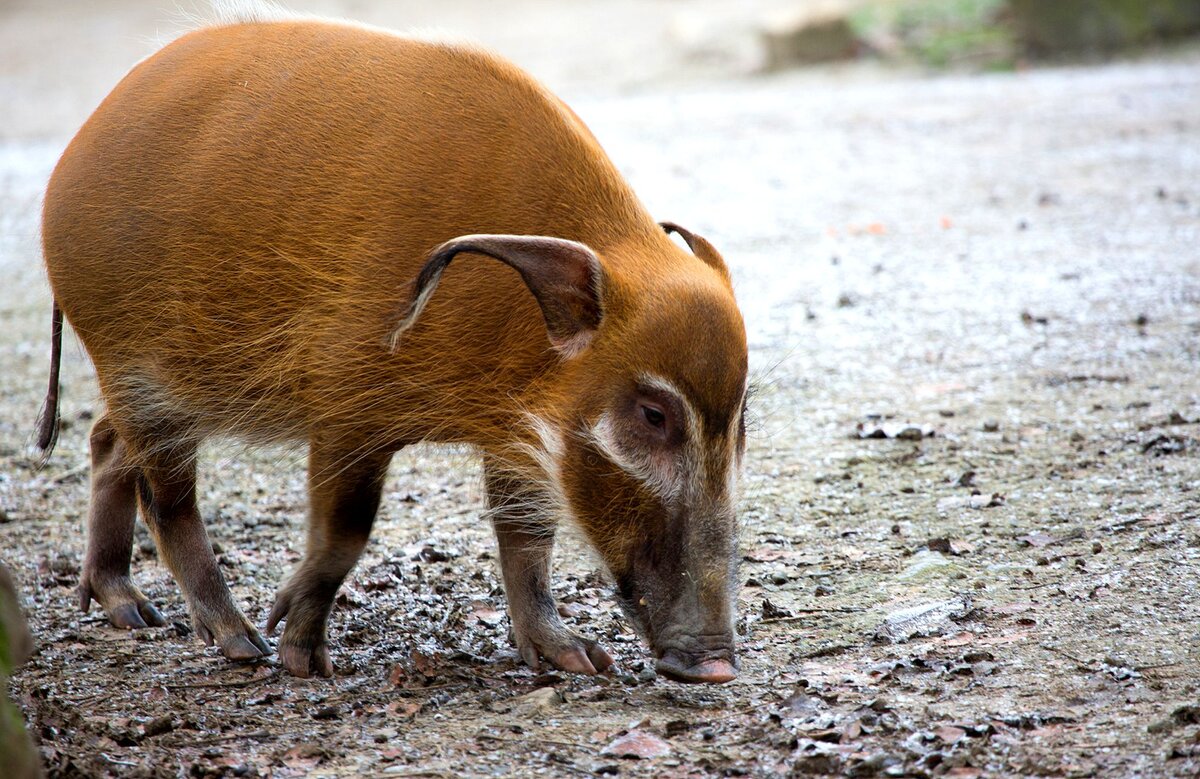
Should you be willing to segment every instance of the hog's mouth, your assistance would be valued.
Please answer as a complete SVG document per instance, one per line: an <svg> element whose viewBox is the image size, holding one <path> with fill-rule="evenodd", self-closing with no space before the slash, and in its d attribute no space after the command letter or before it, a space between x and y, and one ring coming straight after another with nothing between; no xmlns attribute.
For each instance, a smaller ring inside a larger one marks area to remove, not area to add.
<svg viewBox="0 0 1200 779"><path fill-rule="evenodd" d="M658 640L650 642L657 660L656 669L659 674L676 681L690 683L724 684L735 679L740 668L734 653L733 635L725 632L706 634L697 634L679 626L672 626L662 632Z"/></svg>
<svg viewBox="0 0 1200 779"><path fill-rule="evenodd" d="M734 654L732 636L724 634L694 636L675 626L659 633L653 630L648 611L643 604L635 602L628 594L628 588L618 588L617 601L632 623L653 649L656 660L656 672L669 679L685 683L723 684L735 679L740 669L740 664Z"/></svg>
<svg viewBox="0 0 1200 779"><path fill-rule="evenodd" d="M674 681L693 683L724 684L736 678L740 664L732 655L732 651L728 648L700 653L690 652L676 648L668 648L660 652L656 651L657 659L656 672Z"/></svg>

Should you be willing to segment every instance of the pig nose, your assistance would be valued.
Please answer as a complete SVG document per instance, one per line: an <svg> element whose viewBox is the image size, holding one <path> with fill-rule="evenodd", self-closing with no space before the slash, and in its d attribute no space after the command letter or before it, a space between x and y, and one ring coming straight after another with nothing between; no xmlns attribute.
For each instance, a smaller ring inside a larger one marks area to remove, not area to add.
<svg viewBox="0 0 1200 779"><path fill-rule="evenodd" d="M733 663L723 658L714 658L699 660L689 656L678 650L670 649L657 661L656 668L658 673L676 681L691 683L702 683L719 684L728 682L737 677L737 671Z"/></svg>

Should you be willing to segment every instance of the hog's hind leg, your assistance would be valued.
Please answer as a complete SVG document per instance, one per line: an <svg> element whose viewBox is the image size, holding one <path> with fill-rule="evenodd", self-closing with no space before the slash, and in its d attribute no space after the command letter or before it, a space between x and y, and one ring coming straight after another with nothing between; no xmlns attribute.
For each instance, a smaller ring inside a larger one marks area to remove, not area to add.
<svg viewBox="0 0 1200 779"><path fill-rule="evenodd" d="M286 625L278 646L279 659L291 674L305 679L314 673L330 678L334 671L327 644L327 622L337 591L365 548L380 501L385 478L393 452L348 453L342 447L330 447L314 442L310 446L308 481L309 507L307 542L305 558L278 595L267 625L269 634L285 618Z"/></svg>
<svg viewBox="0 0 1200 779"><path fill-rule="evenodd" d="M591 675L602 672L612 665L613 659L596 641L570 632L561 620L550 587L551 563L555 530L555 524L540 511L541 500L536 487L524 483L507 473L493 461L485 459L485 476L488 504L498 542L502 573L515 640L522 659L534 670L539 670L541 657L560 670Z"/></svg>
<svg viewBox="0 0 1200 779"><path fill-rule="evenodd" d="M139 469L129 458L128 448L117 432L108 416L101 416L93 425L90 436L91 484L87 545L78 589L80 609L88 613L92 600L98 601L115 627L130 629L165 625L164 618L153 604L133 583L130 574L131 553L137 509L136 482Z"/></svg>
<svg viewBox="0 0 1200 779"><path fill-rule="evenodd" d="M219 567L196 503L196 477L195 445L186 444L167 452L142 457L142 469L137 481L138 501L147 524L154 536L161 557L180 585L198 636L209 646L216 644L227 659L246 660L270 654L270 648L235 604Z"/></svg>

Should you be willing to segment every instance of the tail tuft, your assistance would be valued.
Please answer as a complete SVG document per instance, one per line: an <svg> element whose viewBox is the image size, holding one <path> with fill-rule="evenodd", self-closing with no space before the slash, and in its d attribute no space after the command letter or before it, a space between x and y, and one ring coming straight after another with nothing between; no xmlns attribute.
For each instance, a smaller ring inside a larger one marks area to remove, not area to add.
<svg viewBox="0 0 1200 779"><path fill-rule="evenodd" d="M55 301L52 311L52 332L50 378L45 402L41 412L38 424L37 446L42 452L42 462L48 461L57 440L59 429L59 385L63 323L62 311Z"/></svg>

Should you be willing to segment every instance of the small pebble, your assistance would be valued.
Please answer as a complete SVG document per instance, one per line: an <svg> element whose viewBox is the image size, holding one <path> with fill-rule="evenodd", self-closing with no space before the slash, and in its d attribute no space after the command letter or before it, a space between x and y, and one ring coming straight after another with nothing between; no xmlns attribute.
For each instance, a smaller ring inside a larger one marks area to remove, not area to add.
<svg viewBox="0 0 1200 779"><path fill-rule="evenodd" d="M545 713L562 704L565 700L555 687L541 687L531 692L518 697L513 702L517 710L526 715L536 715Z"/></svg>
<svg viewBox="0 0 1200 779"><path fill-rule="evenodd" d="M340 712L336 706L325 706L318 709L312 714L312 718L316 720L335 720L340 718Z"/></svg>
<svg viewBox="0 0 1200 779"><path fill-rule="evenodd" d="M143 732L146 737L151 737L167 733L174 730L175 725L170 715L164 715L150 720L143 725Z"/></svg>

